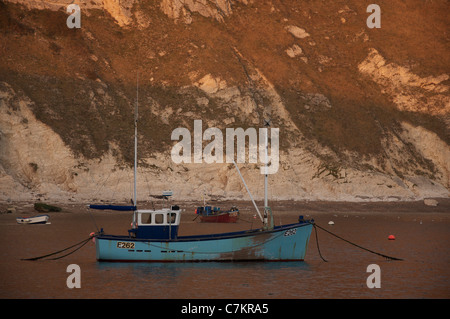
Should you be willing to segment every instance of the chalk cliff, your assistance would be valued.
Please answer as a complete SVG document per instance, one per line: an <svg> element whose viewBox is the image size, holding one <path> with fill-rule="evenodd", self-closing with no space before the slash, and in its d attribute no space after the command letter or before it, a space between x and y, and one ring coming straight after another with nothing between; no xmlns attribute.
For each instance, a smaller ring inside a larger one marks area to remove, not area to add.
<svg viewBox="0 0 450 319"><path fill-rule="evenodd" d="M245 188L231 163L173 163L170 154L172 147L171 132L183 126L193 133L194 120L203 120L203 130L215 126L225 134L227 128L263 128L265 118L270 118L272 127L280 128L280 166L278 172L270 176L270 199L315 200L412 200L430 197L448 197L450 186L450 115L447 1L433 1L425 5L419 0L376 2L382 9L380 29L366 27L368 14L364 3L339 0L331 2L316 1L186 0L137 1L132 0L32 0L1 0L0 6L0 201L45 199L67 201L128 201L132 198L133 160L133 114L136 101L136 80L139 73L139 200L148 200L166 190L173 190L175 199L201 199L203 194L220 199L248 199ZM260 163L246 163L238 165L255 198L263 197L263 177L260 173ZM68 29L66 8L72 2L81 7L81 29Z"/></svg>

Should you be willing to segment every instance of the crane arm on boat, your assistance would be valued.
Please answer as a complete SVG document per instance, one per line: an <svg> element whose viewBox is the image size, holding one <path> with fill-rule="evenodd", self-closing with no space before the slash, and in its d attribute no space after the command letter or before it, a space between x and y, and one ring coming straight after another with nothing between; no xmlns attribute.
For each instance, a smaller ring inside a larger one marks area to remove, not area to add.
<svg viewBox="0 0 450 319"><path fill-rule="evenodd" d="M256 210L262 222L264 222L264 220L254 200L252 195L249 190L245 181L236 163L233 158L233 163L235 166L238 172L249 195Z"/></svg>

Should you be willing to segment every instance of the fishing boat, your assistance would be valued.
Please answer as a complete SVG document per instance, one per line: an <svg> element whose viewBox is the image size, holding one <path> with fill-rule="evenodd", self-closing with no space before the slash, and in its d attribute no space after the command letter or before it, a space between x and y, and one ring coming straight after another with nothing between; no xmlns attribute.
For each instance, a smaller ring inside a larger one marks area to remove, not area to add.
<svg viewBox="0 0 450 319"><path fill-rule="evenodd" d="M120 236L107 234L103 232L96 235L96 257L98 261L131 261L162 262L215 261L299 261L304 260L311 231L312 225L310 221L299 218L299 222L286 225L235 232L205 235L178 236L178 230L180 223L180 210L172 208L164 210L138 210L133 213L136 218L136 226L129 230L129 234Z"/></svg>
<svg viewBox="0 0 450 319"><path fill-rule="evenodd" d="M204 206L198 206L195 212L200 218L200 222L217 223L236 223L239 217L239 210L236 206L232 206L230 210L224 211L220 210L220 207Z"/></svg>
<svg viewBox="0 0 450 319"><path fill-rule="evenodd" d="M36 215L38 216L26 217L17 217L16 220L18 224L46 224L48 221L49 220L49 216L47 215Z"/></svg>
<svg viewBox="0 0 450 319"><path fill-rule="evenodd" d="M195 214L197 215L194 220L200 217L200 222L213 223L236 223L239 217L239 211L236 206L232 206L229 210L223 211L218 207L213 207L206 204L205 195L203 195L203 206L200 206L195 209Z"/></svg>
<svg viewBox="0 0 450 319"><path fill-rule="evenodd" d="M235 232L202 235L178 236L181 217L181 211L179 206L173 205L169 208L155 210L139 209L135 206L137 202L136 179L137 155L138 89L137 94L134 123L135 131L134 192L133 206L114 206L100 207L101 205L90 207L100 209L126 210L133 211L131 227L126 235L116 235L108 234L102 229L95 234L96 260L101 261L185 262L210 261L297 261L304 260L313 224L313 220L305 220L301 215L296 223L279 226L274 226L272 211L268 205L267 194L267 187L268 175L266 169L265 176L265 189L264 212L262 216L235 162L233 162L249 194L255 208L262 222L262 228ZM268 140L266 134L266 158L268 150Z"/></svg>

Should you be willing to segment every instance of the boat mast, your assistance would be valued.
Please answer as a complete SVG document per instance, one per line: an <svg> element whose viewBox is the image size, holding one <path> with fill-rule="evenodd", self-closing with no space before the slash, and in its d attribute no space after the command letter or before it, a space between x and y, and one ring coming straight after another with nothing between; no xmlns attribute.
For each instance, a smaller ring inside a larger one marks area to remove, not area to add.
<svg viewBox="0 0 450 319"><path fill-rule="evenodd" d="M264 219L263 223L265 228L272 229L273 227L273 218L271 210L269 206L268 205L268 134L269 134L268 130L270 126L270 119L266 119L268 120L264 120L264 124L267 128L265 136L265 169L264 176L265 174L264 187ZM270 213L270 225L268 222L268 216Z"/></svg>
<svg viewBox="0 0 450 319"><path fill-rule="evenodd" d="M203 203L204 203L203 207L207 206L206 205L206 198L205 200L206 192L205 188L204 186L203 199Z"/></svg>
<svg viewBox="0 0 450 319"><path fill-rule="evenodd" d="M134 141L134 201L134 206L137 206L137 132L138 112L138 95L139 75L137 71L137 79L136 98L136 102L134 116L134 126L135 130Z"/></svg>
<svg viewBox="0 0 450 319"><path fill-rule="evenodd" d="M268 198L268 150L268 131L266 131L265 138L265 169L264 188L264 225L267 226L267 218ZM265 126L268 126L268 123L266 122Z"/></svg>

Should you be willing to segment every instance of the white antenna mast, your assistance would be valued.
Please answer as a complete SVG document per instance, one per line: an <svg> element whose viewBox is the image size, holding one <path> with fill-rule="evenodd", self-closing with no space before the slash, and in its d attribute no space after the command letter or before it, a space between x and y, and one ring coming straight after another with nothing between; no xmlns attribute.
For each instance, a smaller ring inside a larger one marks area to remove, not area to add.
<svg viewBox="0 0 450 319"><path fill-rule="evenodd" d="M265 135L265 163L264 172L265 178L264 185L265 183L264 192L264 219L263 223L265 227L269 229L273 229L273 217L272 212L269 206L268 205L268 136L269 132L268 132L270 125L270 119L266 119L264 124L267 128ZM268 219L269 215L270 213L270 224Z"/></svg>
<svg viewBox="0 0 450 319"><path fill-rule="evenodd" d="M265 136L265 167L264 171L265 175L264 182L264 225L267 225L267 221L268 213L267 215L268 209L268 131L267 129ZM270 126L270 120L265 120L265 126L268 127Z"/></svg>

